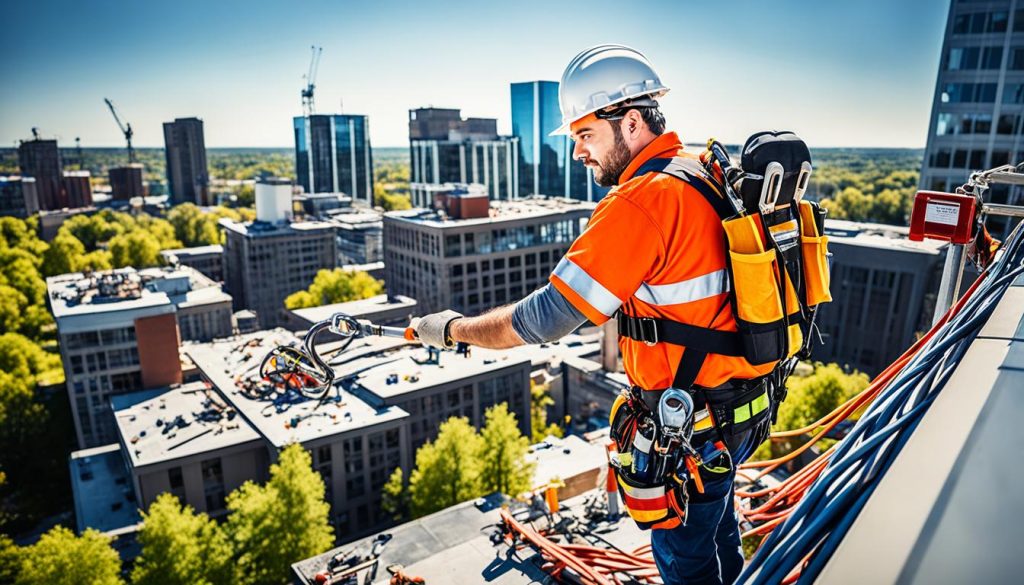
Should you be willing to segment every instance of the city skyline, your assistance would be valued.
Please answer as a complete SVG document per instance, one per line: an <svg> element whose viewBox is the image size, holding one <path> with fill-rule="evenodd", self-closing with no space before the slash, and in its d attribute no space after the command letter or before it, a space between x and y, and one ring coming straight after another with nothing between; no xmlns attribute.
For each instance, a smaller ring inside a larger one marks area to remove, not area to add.
<svg viewBox="0 0 1024 585"><path fill-rule="evenodd" d="M9 7L9 33L0 40L0 71L6 81L0 89L0 145L11 146L30 136L32 126L70 146L78 136L86 147L122 147L123 139L101 100L109 96L133 126L137 147L162 146L161 123L180 117L199 117L206 122L208 147L286 147L292 142L290 118L301 113L300 93L312 43L325 47L316 86L317 113L367 114L374 146L407 147L407 110L424 106L461 108L465 116L497 118L499 134L510 133L510 85L514 82L558 79L567 60L584 47L603 42L621 42L646 52L673 91L662 102L670 125L688 141L700 142L712 134L728 142L741 142L750 132L767 127L789 127L818 147L924 147L948 3L919 0L892 5L878 1L838 6L804 6L790 1L769 7L741 1L742 19L695 3L652 2L631 14L611 3L591 4L583 14L577 4L528 3L480 7L464 1L437 4L403 20L393 15L409 13L401 3L384 1L372 6L314 2L301 7L253 7L231 2L203 5L184 1L176 10L199 14L183 29L156 7L118 2L89 3L45 2ZM37 42L31 22L52 22L46 42Z"/></svg>

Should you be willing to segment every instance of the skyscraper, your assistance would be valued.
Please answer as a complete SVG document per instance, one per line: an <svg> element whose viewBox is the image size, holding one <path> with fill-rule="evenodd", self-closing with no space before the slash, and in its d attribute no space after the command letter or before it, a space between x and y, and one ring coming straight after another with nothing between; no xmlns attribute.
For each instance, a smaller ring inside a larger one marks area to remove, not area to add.
<svg viewBox="0 0 1024 585"><path fill-rule="evenodd" d="M22 175L35 178L39 209L44 210L53 210L67 207L62 187L63 174L62 169L62 160L56 139L48 140L37 138L21 141L19 148L19 165Z"/></svg>
<svg viewBox="0 0 1024 585"><path fill-rule="evenodd" d="M316 114L308 117L294 117L293 124L295 137L296 171L298 182L307 193L343 192L351 196L353 201L373 206L373 172L368 123L368 117L361 115L338 115Z"/></svg>
<svg viewBox="0 0 1024 585"><path fill-rule="evenodd" d="M414 206L429 207L431 203L426 196L434 186L450 183L476 183L482 185L492 200L510 200L519 197L517 156L518 138L497 135L496 119L480 118L462 118L459 109L419 108L409 112L411 200Z"/></svg>
<svg viewBox="0 0 1024 585"><path fill-rule="evenodd" d="M1024 12L1024 2L1017 0L979 2L975 0L953 0L950 6L934 97L926 151L920 181L921 189L950 191L966 182L971 171L981 170L1024 160ZM998 203L1014 203L1024 200L1022 188L1000 185L992 188L986 199Z"/></svg>
<svg viewBox="0 0 1024 585"><path fill-rule="evenodd" d="M199 205L211 205L208 188L209 180L204 135L203 120L192 118L179 118L163 124L165 143L166 171L170 190L170 200L173 205L189 202Z"/></svg>
<svg viewBox="0 0 1024 585"><path fill-rule="evenodd" d="M519 175L518 179L520 196L535 194L569 197L577 200L597 201L607 193L608 189L596 185L592 179L592 172L579 162L572 160L573 142L566 136L549 136L550 132L561 126L561 116L558 99L558 83L551 81L532 81L511 84L511 100L512 134L519 138Z"/></svg>

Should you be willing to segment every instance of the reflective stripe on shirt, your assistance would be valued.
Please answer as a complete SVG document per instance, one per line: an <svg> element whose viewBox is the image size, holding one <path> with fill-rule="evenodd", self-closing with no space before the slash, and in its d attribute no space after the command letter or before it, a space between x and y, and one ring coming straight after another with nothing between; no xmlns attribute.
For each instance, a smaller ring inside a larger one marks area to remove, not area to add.
<svg viewBox="0 0 1024 585"><path fill-rule="evenodd" d="M730 285L726 270L722 269L693 278L673 283L653 285L643 282L634 294L638 299L648 304L662 306L679 304L697 301L718 295L730 291Z"/></svg>
<svg viewBox="0 0 1024 585"><path fill-rule="evenodd" d="M552 274L560 279L596 310L608 317L613 316L622 303L619 299L599 282L574 263L564 256L554 269Z"/></svg>

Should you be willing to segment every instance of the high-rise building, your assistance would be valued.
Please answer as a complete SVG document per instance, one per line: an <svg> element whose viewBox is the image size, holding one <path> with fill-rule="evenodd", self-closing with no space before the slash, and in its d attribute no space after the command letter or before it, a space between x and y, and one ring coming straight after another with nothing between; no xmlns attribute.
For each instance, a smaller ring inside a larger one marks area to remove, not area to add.
<svg viewBox="0 0 1024 585"><path fill-rule="evenodd" d="M334 224L327 222L291 222L291 185L286 180L264 179L256 184L256 222L239 223L226 219L220 221L226 236L224 247L224 275L226 288L234 297L236 310L246 309L256 312L260 325L265 328L280 326L287 322L284 301L287 296L309 287L319 270L335 268L338 264L338 255Z"/></svg>
<svg viewBox="0 0 1024 585"><path fill-rule="evenodd" d="M510 200L519 197L517 156L518 140L514 137L498 137L495 119L475 118L462 119L459 109L419 108L409 111L410 169L411 199L415 207L428 207L432 204L426 197L431 185L442 185L446 183L473 183L483 185L492 200Z"/></svg>
<svg viewBox="0 0 1024 585"><path fill-rule="evenodd" d="M368 122L368 117L363 115L338 115L316 114L308 117L295 117L293 122L298 183L308 193L332 193L343 192L349 195L353 202L373 206L373 171Z"/></svg>
<svg viewBox="0 0 1024 585"><path fill-rule="evenodd" d="M56 139L50 140L35 138L34 139L21 141L18 151L21 175L35 178L39 209L44 210L61 209L68 206L63 193L62 184L62 159Z"/></svg>
<svg viewBox="0 0 1024 585"><path fill-rule="evenodd" d="M86 208L92 206L93 202L91 182L91 173L86 170L76 170L72 171L63 171L62 187L64 196L64 202L69 209L77 209Z"/></svg>
<svg viewBox="0 0 1024 585"><path fill-rule="evenodd" d="M110 395L161 387L183 381L178 352L179 339L207 340L231 335L231 298L210 280L189 268L136 270L130 267L91 275L76 273L50 277L47 281L49 303L56 323L66 381L78 443L83 448L106 444L116 440L114 422L109 402Z"/></svg>
<svg viewBox="0 0 1024 585"><path fill-rule="evenodd" d="M329 215L329 221L335 225L339 258L339 263L343 265L363 265L376 263L383 260L383 229L382 214L375 210L357 208L344 210Z"/></svg>
<svg viewBox="0 0 1024 585"><path fill-rule="evenodd" d="M579 162L572 159L573 142L566 136L548 136L562 124L558 96L558 83L551 81L530 81L511 84L511 100L512 134L519 138L519 175L518 179L520 196L535 194L570 198L583 201L598 201L607 193L609 189L596 185L593 181L592 171Z"/></svg>
<svg viewBox="0 0 1024 585"><path fill-rule="evenodd" d="M23 219L38 212L39 205L35 179L31 177L9 176L0 176L0 216L11 216Z"/></svg>
<svg viewBox="0 0 1024 585"><path fill-rule="evenodd" d="M165 144L166 169L170 194L170 200L173 205L189 202L199 205L210 205L209 181L203 124L202 119L193 118L179 118L163 124Z"/></svg>
<svg viewBox="0 0 1024 585"><path fill-rule="evenodd" d="M143 182L143 165L140 163L130 163L126 165L109 168L109 179L111 187L112 199L118 201L126 201L136 197L144 197L146 194Z"/></svg>
<svg viewBox="0 0 1024 585"><path fill-rule="evenodd" d="M187 266L196 270L215 282L220 282L224 281L223 270L223 245L207 245L188 248L161 250L160 254L166 266Z"/></svg>
<svg viewBox="0 0 1024 585"><path fill-rule="evenodd" d="M507 202L494 202L489 208L486 194L470 192L438 193L446 212L418 209L385 213L384 220L385 283L389 294L415 297L423 314L450 308L465 314L476 314L493 307L516 301L545 284L551 271L583 229L594 208L595 204L557 199L530 198Z"/></svg>
<svg viewBox="0 0 1024 585"><path fill-rule="evenodd" d="M1024 2L1016 0L996 0L985 2L973 0L953 0L950 4L933 102L926 152L920 180L920 188L950 192L967 181L970 172L1024 161L1024 6ZM1018 204L1024 200L1024 188L999 185L992 188L987 199L992 202ZM996 222L996 236L1011 224L999 218L992 218L989 229Z"/></svg>

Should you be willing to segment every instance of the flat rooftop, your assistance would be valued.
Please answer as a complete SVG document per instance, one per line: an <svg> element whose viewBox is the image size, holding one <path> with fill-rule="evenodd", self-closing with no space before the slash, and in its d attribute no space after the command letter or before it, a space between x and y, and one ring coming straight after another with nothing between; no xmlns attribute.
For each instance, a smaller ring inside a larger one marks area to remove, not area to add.
<svg viewBox="0 0 1024 585"><path fill-rule="evenodd" d="M223 253L223 246L218 244L214 245L199 246L187 248L170 249L162 250L160 255L168 256L172 255L181 258L186 258L192 256L196 256L215 255Z"/></svg>
<svg viewBox="0 0 1024 585"><path fill-rule="evenodd" d="M579 212L589 215L596 208L597 203L580 201L564 198L535 196L511 201L490 201L490 217L461 219L443 218L436 210L416 209L386 212L385 217L431 227L440 228L453 226L480 225L505 221L550 217L554 218L570 212Z"/></svg>
<svg viewBox="0 0 1024 585"><path fill-rule="evenodd" d="M218 224L225 229L249 237L278 237L282 235L312 233L328 230L334 231L336 227L332 222L316 221L302 221L279 223L256 221L241 223L223 217Z"/></svg>
<svg viewBox="0 0 1024 585"><path fill-rule="evenodd" d="M77 527L79 532L89 528L105 532L136 524L141 521L129 474L122 456L120 445L115 443L108 445L72 452L69 463Z"/></svg>
<svg viewBox="0 0 1024 585"><path fill-rule="evenodd" d="M384 403L408 393L488 373L521 368L532 370L541 365L594 352L600 347L598 337L569 336L562 343L502 350L472 348L468 357L449 352L442 353L439 364L427 363L428 352L423 346L392 338L357 338L341 355L335 352L343 343L339 341L319 345L320 352L335 371L336 387L321 407L317 401L299 396L273 393L263 399L246 388L267 388L269 384L258 378L259 363L266 354L278 345L298 344L301 340L291 332L278 328L205 343L189 344L182 349L225 400L263 437L278 448L295 441L303 442L407 417L405 410Z"/></svg>
<svg viewBox="0 0 1024 585"><path fill-rule="evenodd" d="M881 224L856 222L841 220L826 219L825 232L831 242L849 245L896 250L931 255L937 255L948 246L946 242L928 239L918 242L909 240L909 228L904 226L896 226Z"/></svg>
<svg viewBox="0 0 1024 585"><path fill-rule="evenodd" d="M387 585L390 577L385 568L398 563L408 575L423 577L428 584L475 585L490 583L501 585L526 585L552 582L550 576L541 569L542 561L532 548L511 549L503 540L495 546L490 539L500 518L500 506L508 501L496 494L476 501L465 502L386 531L392 538L380 556L376 576L371 582L375 585ZM306 585L316 584L315 575L327 568L332 558L353 551L368 552L376 536L371 536L292 565L294 582ZM606 542L626 552L650 543L649 533L639 530L627 516L615 522L600 524L600 535ZM585 500L595 492L562 501L562 509L582 521ZM512 501L511 505L517 519L525 520L531 511L521 503ZM543 516L535 520L537 530L548 524Z"/></svg>
<svg viewBox="0 0 1024 585"><path fill-rule="evenodd" d="M259 436L241 416L214 391L200 381L160 392L146 391L113 396L111 400L119 435L125 448L125 454L134 468L160 463L259 440Z"/></svg>
<svg viewBox="0 0 1024 585"><path fill-rule="evenodd" d="M417 304L416 300L406 296L398 295L390 298L386 293L365 299L319 306L315 307L290 310L293 314L312 323L328 319L336 313L344 313L357 318L362 318L367 315L373 315L383 311L408 308L411 315Z"/></svg>
<svg viewBox="0 0 1024 585"><path fill-rule="evenodd" d="M187 347L182 349L227 402L254 428L256 432L276 448L280 448L292 442L303 442L407 417L408 413L396 407L375 408L337 384L323 405L318 407L319 401L292 394L271 393L261 398L257 392L248 392L246 388L267 389L269 383L259 379L258 369L262 358L276 346L299 343L299 338L286 330L278 328ZM325 354L339 344L327 344L320 350Z"/></svg>
<svg viewBox="0 0 1024 585"><path fill-rule="evenodd" d="M56 320L102 314L125 313L128 318L136 316L141 309L144 314L174 313L174 306L193 306L207 303L230 302L232 297L224 292L219 285L189 266L175 268L148 268L139 270L129 267L94 273L72 273L46 278L50 307ZM109 328L114 325L95 322L96 328Z"/></svg>

